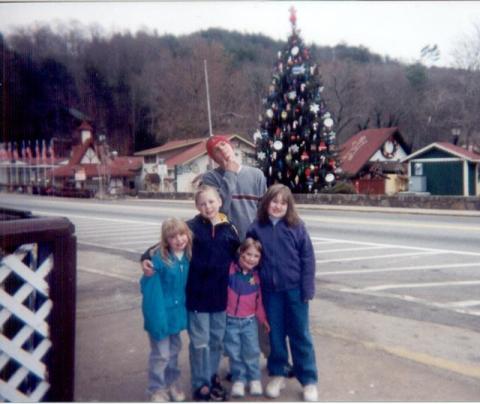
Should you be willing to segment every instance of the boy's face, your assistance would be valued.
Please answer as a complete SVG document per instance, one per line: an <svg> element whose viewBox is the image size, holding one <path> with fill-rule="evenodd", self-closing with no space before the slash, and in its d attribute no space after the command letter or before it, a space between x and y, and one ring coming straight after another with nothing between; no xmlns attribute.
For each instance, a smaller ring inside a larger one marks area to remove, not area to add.
<svg viewBox="0 0 480 404"><path fill-rule="evenodd" d="M251 246L246 250L240 254L239 261L240 267L244 270L250 271L258 265L261 257L261 254L255 247Z"/></svg>
<svg viewBox="0 0 480 404"><path fill-rule="evenodd" d="M212 152L213 156L212 157L214 161L222 167L223 167L230 161L235 159L235 155L232 147L229 143L224 141L220 141L214 147Z"/></svg>
<svg viewBox="0 0 480 404"><path fill-rule="evenodd" d="M205 218L211 220L215 219L219 212L219 210L222 205L221 199L218 196L214 191L205 191L200 194L197 199L196 206L201 215Z"/></svg>

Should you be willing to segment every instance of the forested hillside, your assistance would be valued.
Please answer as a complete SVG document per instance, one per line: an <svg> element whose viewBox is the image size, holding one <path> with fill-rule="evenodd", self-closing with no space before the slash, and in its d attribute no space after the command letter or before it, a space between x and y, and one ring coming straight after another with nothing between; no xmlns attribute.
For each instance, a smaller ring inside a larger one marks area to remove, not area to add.
<svg viewBox="0 0 480 404"><path fill-rule="evenodd" d="M108 142L121 154L128 154L173 139L208 136L208 125L204 65L207 60L213 127L215 133L234 132L250 138L256 129L262 108L262 99L267 93L278 51L286 44L261 35L248 35L216 29L179 37L149 32L103 34L97 29L73 23L68 26L25 28L0 39L0 55L2 59L2 141L15 141L70 137L73 128L82 116L89 118L97 130L107 135ZM339 142L366 127L399 126L406 139L416 149L435 140L450 140L453 127L461 129L461 142L476 140L480 117L480 79L476 70L467 69L428 68L420 62L408 66L365 49L341 44L335 47L313 46L313 42L321 45L321 38L304 38L311 51L312 60L317 62L325 88L324 96L335 119Z"/></svg>

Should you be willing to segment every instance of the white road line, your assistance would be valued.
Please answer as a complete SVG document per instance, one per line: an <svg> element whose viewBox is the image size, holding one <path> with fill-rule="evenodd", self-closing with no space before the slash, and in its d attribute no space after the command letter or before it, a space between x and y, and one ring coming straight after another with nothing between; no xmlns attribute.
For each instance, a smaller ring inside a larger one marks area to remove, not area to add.
<svg viewBox="0 0 480 404"><path fill-rule="evenodd" d="M147 240L143 239L143 240L132 241L118 242L114 243L115 246L132 245L141 245L145 246L145 249L155 244L159 240L155 241L154 239L151 238Z"/></svg>
<svg viewBox="0 0 480 404"><path fill-rule="evenodd" d="M81 238L88 238L91 242L91 240L95 240L100 238L103 241L107 235L108 237L108 241L114 242L119 241L135 239L139 239L139 238L147 240L147 239L154 240L159 240L159 235L156 231L155 233L145 232L131 232L126 229L122 231L125 233L128 232L128 234L121 234L118 229L115 233L109 234L111 233L98 233L100 234L90 233L86 234L82 232L77 233L77 236Z"/></svg>
<svg viewBox="0 0 480 404"><path fill-rule="evenodd" d="M363 288L363 290L372 291L378 291L391 289L416 288L431 288L436 287L459 286L463 286L480 285L480 280L476 281L459 281L441 282L419 283L392 284L374 286Z"/></svg>
<svg viewBox="0 0 480 404"><path fill-rule="evenodd" d="M100 275L126 281L133 283L138 283L139 281L140 275L135 278L115 273L109 272L104 271L92 268L90 268L82 266L78 266L77 269L81 271Z"/></svg>
<svg viewBox="0 0 480 404"><path fill-rule="evenodd" d="M336 244L339 242L333 241L318 241L313 239L315 238L310 239L312 240L312 244L315 245L319 245L332 244Z"/></svg>
<svg viewBox="0 0 480 404"><path fill-rule="evenodd" d="M345 275L349 275L353 274L358 275L374 273L378 273L396 271L415 271L436 269L461 268L476 267L480 267L480 261L475 263L465 263L443 264L439 264L419 266L406 266L402 267L382 268L373 269L357 270L329 271L321 272L317 271L316 277L329 276Z"/></svg>
<svg viewBox="0 0 480 404"><path fill-rule="evenodd" d="M385 249L390 247L376 246L367 246L365 247L360 247L344 248L340 249L322 250L315 250L316 253L317 251L321 254L328 253L337 252L356 251L362 251L378 249Z"/></svg>
<svg viewBox="0 0 480 404"><path fill-rule="evenodd" d="M357 241L351 241L339 239L335 239L316 237L312 237L312 240L324 240L333 241L341 243L352 243L360 245L381 246L387 247L395 249L408 249L424 251L429 251L441 253L446 253L462 255L467 255L476 256L480 257L480 252L461 251L455 250L450 250L430 248L410 246L406 245L388 244L367 242Z"/></svg>
<svg viewBox="0 0 480 404"><path fill-rule="evenodd" d="M446 303L445 304L446 307L456 308L457 307L466 307L479 306L480 304L480 300L468 300L466 301L461 301Z"/></svg>
<svg viewBox="0 0 480 404"><path fill-rule="evenodd" d="M444 303L434 302L420 298L407 295L401 295L389 293L385 293L380 291L370 291L362 289L348 288L343 288L338 291L343 292L352 293L385 298L391 299L395 299L408 302L411 302L424 305L425 306L439 308L463 314L478 316L480 316L480 311L471 310L460 308L452 308L444 305Z"/></svg>
<svg viewBox="0 0 480 404"><path fill-rule="evenodd" d="M79 239L78 244L83 245L102 248L107 249L123 252L128 252L136 254L139 254L139 260L140 258L140 254L143 253L143 250L135 250L127 248L120 248L113 246L115 245L110 245L95 243L88 242L80 240Z"/></svg>
<svg viewBox="0 0 480 404"><path fill-rule="evenodd" d="M375 224L375 226L390 226L414 228L429 229L438 229L443 232L449 229L454 230L458 230L474 232L480 232L480 227L470 225L439 223L419 223L418 221L410 220L401 221L389 220L384 220L372 219L370 220L364 219L346 218L318 217L309 217L307 221L341 224L363 224L370 225Z"/></svg>
<svg viewBox="0 0 480 404"><path fill-rule="evenodd" d="M444 252L438 251L440 252L434 251L425 251L421 252L409 253L394 254L390 254L373 256L357 257L345 258L341 258L322 260L316 260L316 263L319 264L335 262L355 261L366 260L370 260L387 258L406 257L414 257L422 255L432 255L441 254Z"/></svg>
<svg viewBox="0 0 480 404"><path fill-rule="evenodd" d="M133 235L137 235L150 236L154 234L159 239L159 232L152 231L152 229L144 230L133 230L126 228L119 227L115 229L107 230L90 231L80 230L76 232L76 235L82 237L89 237L96 238L100 237L104 238L107 236L114 239L117 238L129 238Z"/></svg>
<svg viewBox="0 0 480 404"><path fill-rule="evenodd" d="M90 216L86 216L67 213L63 214L53 213L46 211L33 210L35 214L40 214L46 216L64 217L71 218L77 218L89 220L97 220L110 222L123 223L134 223L136 224L141 223L150 226L161 226L161 222L153 222L150 220L143 221L141 220L135 220L121 219L109 218Z"/></svg>

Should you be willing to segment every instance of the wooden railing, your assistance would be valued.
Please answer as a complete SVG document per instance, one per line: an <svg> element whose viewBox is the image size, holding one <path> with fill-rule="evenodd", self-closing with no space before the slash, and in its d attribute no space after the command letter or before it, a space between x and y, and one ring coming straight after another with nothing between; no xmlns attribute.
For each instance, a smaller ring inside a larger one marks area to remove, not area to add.
<svg viewBox="0 0 480 404"><path fill-rule="evenodd" d="M0 401L25 402L52 401L74 401L74 364L76 277L76 240L72 223L64 218L50 218L32 216L30 212L0 208Z"/></svg>

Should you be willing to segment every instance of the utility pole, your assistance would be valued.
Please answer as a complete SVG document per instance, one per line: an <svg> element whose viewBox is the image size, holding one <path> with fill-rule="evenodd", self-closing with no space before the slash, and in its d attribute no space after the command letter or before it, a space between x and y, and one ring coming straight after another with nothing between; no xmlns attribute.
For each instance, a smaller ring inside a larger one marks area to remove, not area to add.
<svg viewBox="0 0 480 404"><path fill-rule="evenodd" d="M208 61L204 60L205 82L206 80L206 89L207 105L208 113L209 133L209 137L213 136L212 126L211 117L210 101L209 90L208 77L207 66L207 62Z"/></svg>

